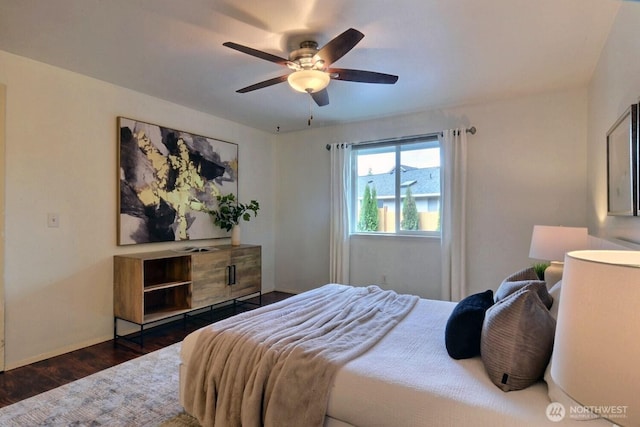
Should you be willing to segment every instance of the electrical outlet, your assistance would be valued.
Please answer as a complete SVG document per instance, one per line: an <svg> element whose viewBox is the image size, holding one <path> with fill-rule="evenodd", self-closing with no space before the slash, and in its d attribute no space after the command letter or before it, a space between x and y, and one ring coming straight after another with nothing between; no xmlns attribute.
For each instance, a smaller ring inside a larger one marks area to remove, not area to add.
<svg viewBox="0 0 640 427"><path fill-rule="evenodd" d="M49 228L58 228L59 226L59 214L55 213L48 213L47 216L47 224Z"/></svg>

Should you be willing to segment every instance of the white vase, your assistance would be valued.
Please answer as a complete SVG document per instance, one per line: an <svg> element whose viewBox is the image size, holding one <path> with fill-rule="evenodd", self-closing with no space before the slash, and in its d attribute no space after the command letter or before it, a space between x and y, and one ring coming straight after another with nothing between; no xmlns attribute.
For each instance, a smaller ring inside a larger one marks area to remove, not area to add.
<svg viewBox="0 0 640 427"><path fill-rule="evenodd" d="M234 225L231 232L231 245L236 246L240 245L241 235L241 230L239 225Z"/></svg>

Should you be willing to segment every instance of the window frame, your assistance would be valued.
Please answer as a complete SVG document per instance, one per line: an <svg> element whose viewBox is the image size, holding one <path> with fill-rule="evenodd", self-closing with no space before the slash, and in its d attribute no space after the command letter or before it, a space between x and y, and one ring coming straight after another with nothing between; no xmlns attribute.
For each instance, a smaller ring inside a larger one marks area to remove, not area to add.
<svg viewBox="0 0 640 427"><path fill-rule="evenodd" d="M396 170L401 170L401 154L404 146L422 144L426 144L441 149L440 134L433 134L417 135L384 140L359 143L352 144L350 160L351 164L351 191L349 227L349 236L356 236L402 237L441 238L441 230L402 230L400 226L401 222L402 196L402 173L395 173L394 199L395 211L395 232L373 231L361 231L357 230L358 217L358 171L357 164L359 151L367 149L374 149L378 148L382 150L389 147L394 147L395 155L395 166ZM440 182L439 195L440 199L439 210L441 213L441 207L442 187ZM442 169L442 161L438 167Z"/></svg>

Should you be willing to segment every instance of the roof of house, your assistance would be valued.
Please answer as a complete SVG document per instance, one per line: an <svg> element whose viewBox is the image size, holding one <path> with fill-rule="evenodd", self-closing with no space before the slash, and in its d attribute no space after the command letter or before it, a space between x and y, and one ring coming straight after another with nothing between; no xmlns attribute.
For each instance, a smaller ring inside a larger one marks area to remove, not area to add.
<svg viewBox="0 0 640 427"><path fill-rule="evenodd" d="M401 168L401 184L402 188L411 187L411 191L414 197L420 196L440 194L440 167L418 168L402 165ZM395 193L395 168L388 172L381 174L373 174L358 177L358 196L362 197L364 193L365 184L369 183L370 187L376 189L376 198L393 197Z"/></svg>

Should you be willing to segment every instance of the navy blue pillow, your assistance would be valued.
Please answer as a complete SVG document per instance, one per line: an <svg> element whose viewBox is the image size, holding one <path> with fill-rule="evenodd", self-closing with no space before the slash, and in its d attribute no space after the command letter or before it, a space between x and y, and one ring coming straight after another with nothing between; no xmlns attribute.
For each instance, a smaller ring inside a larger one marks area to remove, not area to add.
<svg viewBox="0 0 640 427"><path fill-rule="evenodd" d="M447 322L445 333L445 343L448 354L455 359L462 359L471 358L480 355L480 348L482 328L486 312L494 303L492 290L488 290L484 292L471 295L465 298L459 302L452 312Z"/></svg>

